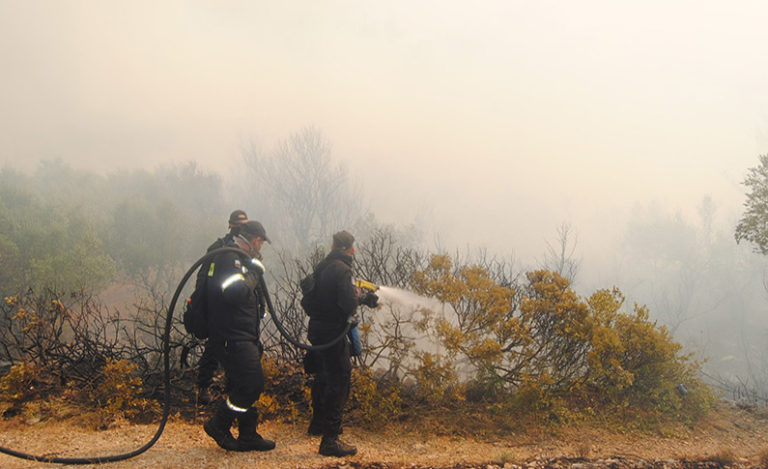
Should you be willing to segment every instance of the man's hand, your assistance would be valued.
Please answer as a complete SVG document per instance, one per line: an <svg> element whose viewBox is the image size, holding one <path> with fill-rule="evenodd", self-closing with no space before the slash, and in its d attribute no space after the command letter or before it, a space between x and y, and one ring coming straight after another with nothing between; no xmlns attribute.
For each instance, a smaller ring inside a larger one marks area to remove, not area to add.
<svg viewBox="0 0 768 469"><path fill-rule="evenodd" d="M375 308L378 304L379 297L373 292L368 291L360 298L359 303L367 306L371 308Z"/></svg>

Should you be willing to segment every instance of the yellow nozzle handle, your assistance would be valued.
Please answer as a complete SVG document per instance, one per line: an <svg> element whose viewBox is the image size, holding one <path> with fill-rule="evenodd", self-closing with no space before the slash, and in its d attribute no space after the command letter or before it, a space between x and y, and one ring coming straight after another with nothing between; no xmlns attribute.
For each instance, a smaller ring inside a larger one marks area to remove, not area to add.
<svg viewBox="0 0 768 469"><path fill-rule="evenodd" d="M373 292L377 291L379 288L379 286L371 282L364 280L360 279L356 279L354 283L359 288L367 290Z"/></svg>

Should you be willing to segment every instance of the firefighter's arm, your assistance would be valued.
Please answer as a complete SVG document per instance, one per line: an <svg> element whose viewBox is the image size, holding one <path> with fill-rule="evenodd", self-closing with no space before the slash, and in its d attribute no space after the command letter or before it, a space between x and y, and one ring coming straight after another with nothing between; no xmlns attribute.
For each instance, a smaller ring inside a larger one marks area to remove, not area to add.
<svg viewBox="0 0 768 469"><path fill-rule="evenodd" d="M258 276L263 272L256 268L249 270L250 265L243 265L247 261L236 256L225 260L223 268L219 272L218 280L221 289L222 295L226 301L232 304L243 304L249 302L258 283L258 278L254 273L258 272Z"/></svg>
<svg viewBox="0 0 768 469"><path fill-rule="evenodd" d="M357 296L359 304L373 308L377 307L379 298L375 293L380 288L372 282L357 278L354 283L356 287Z"/></svg>
<svg viewBox="0 0 768 469"><path fill-rule="evenodd" d="M367 290L363 290L358 300L359 304L367 306L371 308L376 308L378 304L379 296L372 292Z"/></svg>
<svg viewBox="0 0 768 469"><path fill-rule="evenodd" d="M355 313L358 303L358 297L355 285L353 284L351 271L346 270L340 277L339 282L337 285L337 304L345 314L345 318L348 318Z"/></svg>

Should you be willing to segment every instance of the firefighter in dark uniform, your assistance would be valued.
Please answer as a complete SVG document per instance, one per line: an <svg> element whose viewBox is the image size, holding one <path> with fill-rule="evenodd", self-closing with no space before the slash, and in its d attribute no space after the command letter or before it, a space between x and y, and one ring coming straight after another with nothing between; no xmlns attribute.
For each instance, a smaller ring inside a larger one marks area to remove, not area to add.
<svg viewBox="0 0 768 469"><path fill-rule="evenodd" d="M207 340L205 344L202 354L198 362L198 372L196 381L196 385L198 390L198 402L202 404L207 404L211 402L211 397L209 388L212 383L214 375L218 367L218 362L216 348L218 344L211 340ZM239 234L241 226L249 220L245 211L239 210L235 210L230 214L229 221L229 231L223 238L219 238L207 248L207 253L224 246L224 245L233 241L235 236ZM198 277L207 275L209 268L207 265L198 270Z"/></svg>
<svg viewBox="0 0 768 469"><path fill-rule="evenodd" d="M363 303L375 308L378 297L374 294L362 296L353 283L351 267L354 253L354 237L345 230L333 235L332 249L328 256L315 267L315 274L317 301L316 310L311 312L308 328L308 338L311 344L320 345L329 343L343 332L349 319L353 316L359 303ZM356 448L341 441L338 436L342 431L342 411L350 393L351 365L349 342L344 338L329 348L318 351L311 351L306 359L315 377L311 388L313 414L308 433L315 435L322 435L319 451L320 455L336 456L356 455Z"/></svg>
<svg viewBox="0 0 768 469"><path fill-rule="evenodd" d="M267 293L261 290L264 267L259 258L263 241L269 241L263 226L258 221L248 221L226 246L242 249L246 256L230 251L215 256L209 274L207 285L210 337L223 345L218 351L218 357L224 368L229 389L229 396L220 403L213 418L204 424L204 430L223 449L238 451L266 451L275 448L275 442L263 438L257 433L258 413L254 405L264 388L264 376L261 364L262 347L259 338L260 322L263 312L263 303L259 298ZM239 435L235 440L229 429L236 418L238 422Z"/></svg>

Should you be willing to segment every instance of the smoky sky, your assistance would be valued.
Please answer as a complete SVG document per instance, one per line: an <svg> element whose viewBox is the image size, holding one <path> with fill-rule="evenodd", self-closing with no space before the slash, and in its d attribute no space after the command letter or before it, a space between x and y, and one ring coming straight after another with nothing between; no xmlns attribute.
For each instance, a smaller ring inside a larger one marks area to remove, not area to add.
<svg viewBox="0 0 768 469"><path fill-rule="evenodd" d="M512 1L194 1L1 1L0 7L0 164L30 170L41 159L61 158L74 166L104 171L193 161L228 175L237 170L241 149L254 141L267 148L308 125L320 129L362 189L377 219L390 223L423 223L440 233L441 241L461 245L483 245L533 260L560 223L569 222L578 232L582 251L596 250L629 217L634 204L658 203L672 211L693 212L704 196L711 196L723 217L737 211L744 197L743 176L768 149L768 4L761 1Z"/></svg>

